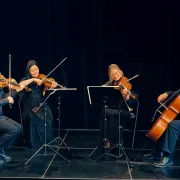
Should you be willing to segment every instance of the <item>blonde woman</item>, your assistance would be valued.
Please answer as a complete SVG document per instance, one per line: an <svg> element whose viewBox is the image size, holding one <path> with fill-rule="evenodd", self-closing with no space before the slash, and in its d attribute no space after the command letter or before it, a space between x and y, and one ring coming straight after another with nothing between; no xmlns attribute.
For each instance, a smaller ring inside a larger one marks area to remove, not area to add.
<svg viewBox="0 0 180 180"><path fill-rule="evenodd" d="M124 99L125 105L126 103L127 108L124 107L119 104L114 104L116 103L109 105L107 103L107 107L104 112L101 121L100 127L101 135L101 139L106 138L107 140L106 145L106 149L110 149L111 143L116 144L118 143L119 121L119 109L120 111L120 117L120 121L122 128L126 128L128 126L129 120L134 118L135 116L132 109L136 109L137 98L132 98L132 97L129 91L132 87L132 86L128 81L128 84L126 80L123 71L115 64L111 64L108 68L108 71L109 81L103 85L105 86L124 85L125 85L121 91L120 93L121 93ZM106 129L104 129L104 114L106 114ZM125 79L125 84L122 84L120 80L123 79L121 78ZM122 139L122 133L121 135L121 141Z"/></svg>

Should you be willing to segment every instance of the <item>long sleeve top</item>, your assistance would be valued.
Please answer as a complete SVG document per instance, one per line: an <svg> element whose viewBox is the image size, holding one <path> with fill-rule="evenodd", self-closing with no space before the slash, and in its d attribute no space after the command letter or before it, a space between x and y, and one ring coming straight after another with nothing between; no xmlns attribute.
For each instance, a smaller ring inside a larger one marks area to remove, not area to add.
<svg viewBox="0 0 180 180"><path fill-rule="evenodd" d="M2 88L0 88L0 116L4 115L3 114L2 107L3 106L9 103L9 101L7 97L9 96L9 93L5 94ZM12 94L12 98L16 98L14 97L18 94L16 90L15 92L13 89Z"/></svg>
<svg viewBox="0 0 180 180"><path fill-rule="evenodd" d="M130 108L136 109L137 105L137 96L136 98L136 99L135 99L131 97L126 101L126 102L129 107L130 105ZM109 81L107 82L102 86L114 86L114 81ZM130 82L129 84L131 85Z"/></svg>
<svg viewBox="0 0 180 180"><path fill-rule="evenodd" d="M168 95L168 97L172 96L176 91L166 91L166 92ZM179 93L177 94L180 94L180 90Z"/></svg>

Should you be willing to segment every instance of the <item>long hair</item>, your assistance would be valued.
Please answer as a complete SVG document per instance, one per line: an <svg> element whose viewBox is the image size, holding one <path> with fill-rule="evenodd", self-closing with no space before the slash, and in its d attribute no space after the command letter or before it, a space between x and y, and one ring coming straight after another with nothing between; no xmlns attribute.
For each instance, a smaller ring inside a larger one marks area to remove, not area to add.
<svg viewBox="0 0 180 180"><path fill-rule="evenodd" d="M38 65L37 64L35 60L29 60L26 66L25 74L25 78L28 79L32 78L31 77L30 72L30 67L34 65Z"/></svg>
<svg viewBox="0 0 180 180"><path fill-rule="evenodd" d="M112 69L116 69L118 72L122 74L122 77L124 75L123 71L119 68L119 66L115 64L111 64L108 69L108 72L109 80L112 81L114 80L111 78L111 73Z"/></svg>

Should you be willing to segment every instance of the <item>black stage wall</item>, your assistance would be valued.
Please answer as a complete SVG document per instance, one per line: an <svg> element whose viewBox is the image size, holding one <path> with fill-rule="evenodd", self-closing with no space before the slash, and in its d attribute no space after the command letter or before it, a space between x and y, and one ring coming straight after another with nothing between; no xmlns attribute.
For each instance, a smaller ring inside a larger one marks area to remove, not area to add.
<svg viewBox="0 0 180 180"><path fill-rule="evenodd" d="M86 87L89 85L100 85L108 80L107 69L108 65L112 63L118 64L124 72L125 76L129 78L137 74L141 75L132 81L134 91L139 95L140 109L139 107L138 129L146 129L151 127L151 118L158 104L156 101L158 95L167 90L175 90L180 88L179 79L179 67L178 63L180 56L180 16L177 4L157 2L118 1L96 0L35 0L7 0L0 2L0 44L1 48L0 55L0 59L1 65L0 72L8 78L8 54L12 54L12 77L19 81L25 75L25 66L28 60L35 59L39 64L41 73L48 74L64 57L68 57L66 61L51 75L61 84L78 89L78 91L74 91L62 94L58 91L50 98L49 102L56 118L56 100L58 96L62 97L61 106L61 128L99 128L99 105L90 106L88 100ZM20 122L19 117L18 98L11 111L8 106L4 108L5 114Z"/></svg>

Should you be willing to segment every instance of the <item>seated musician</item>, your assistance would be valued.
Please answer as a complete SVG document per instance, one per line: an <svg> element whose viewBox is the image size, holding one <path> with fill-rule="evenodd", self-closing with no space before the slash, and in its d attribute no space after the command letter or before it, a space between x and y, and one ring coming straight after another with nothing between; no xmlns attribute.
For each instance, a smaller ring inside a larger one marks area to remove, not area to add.
<svg viewBox="0 0 180 180"><path fill-rule="evenodd" d="M32 60L29 60L26 66L26 72L25 76L20 83L28 87L26 90L22 91L21 97L22 115L22 119L26 145L30 148L38 148L42 146L44 142L46 137L47 142L51 141L52 139L53 117L52 112L49 106L47 104L46 109L46 130L45 132L44 126L45 124L44 119L45 121L44 112L44 108L42 107L37 111L39 112L34 112L34 109L40 106L40 105L44 100L43 92L46 87L44 85L42 80L38 79L40 70L38 65L37 65L36 61ZM53 83L51 88L55 88L57 85L57 83Z"/></svg>
<svg viewBox="0 0 180 180"><path fill-rule="evenodd" d="M165 167L170 166L173 164L172 155L174 151L175 147L178 137L180 134L180 120L174 120L169 123L167 128L165 132L163 134L158 140L155 145L155 148L152 153L143 155L143 159L148 160L152 160L154 161L153 166L158 167ZM172 95L175 92L169 91L158 96L157 101L160 103ZM156 161L159 159L160 157L160 161Z"/></svg>
<svg viewBox="0 0 180 180"><path fill-rule="evenodd" d="M123 86L124 85L125 87L120 91L118 88L117 90L121 92L118 93L121 93L126 103L127 107L126 109L118 106L120 106L120 104L112 105L106 108L105 109L106 116L107 120L106 127L106 131L104 128L104 115L103 113L100 125L100 134L102 140L104 138L107 139L105 146L106 149L110 149L111 143L113 144L117 144L119 139L118 132L119 134L119 110L117 109L121 109L120 118L120 125L124 128L126 128L128 124L129 120L135 118L135 116L132 109L133 108L135 109L137 101L137 97L133 98L132 97L129 90L128 92L128 88L133 86L128 82L126 81L128 80L124 75L124 74L120 68L115 64L111 64L108 69L108 70L109 81L103 85L106 86L115 86L120 85L122 84L121 79L125 79ZM122 135L121 138L122 140Z"/></svg>
<svg viewBox="0 0 180 180"><path fill-rule="evenodd" d="M12 92L11 97L9 93L5 94L3 88L0 88L0 167L5 163L11 161L11 157L6 155L4 151L5 149L9 149L16 139L16 138L21 132L22 128L20 124L8 117L3 114L2 107L3 107L8 104L12 104L14 103L14 99L17 95L25 86L21 85L15 88L15 91L13 88Z"/></svg>

